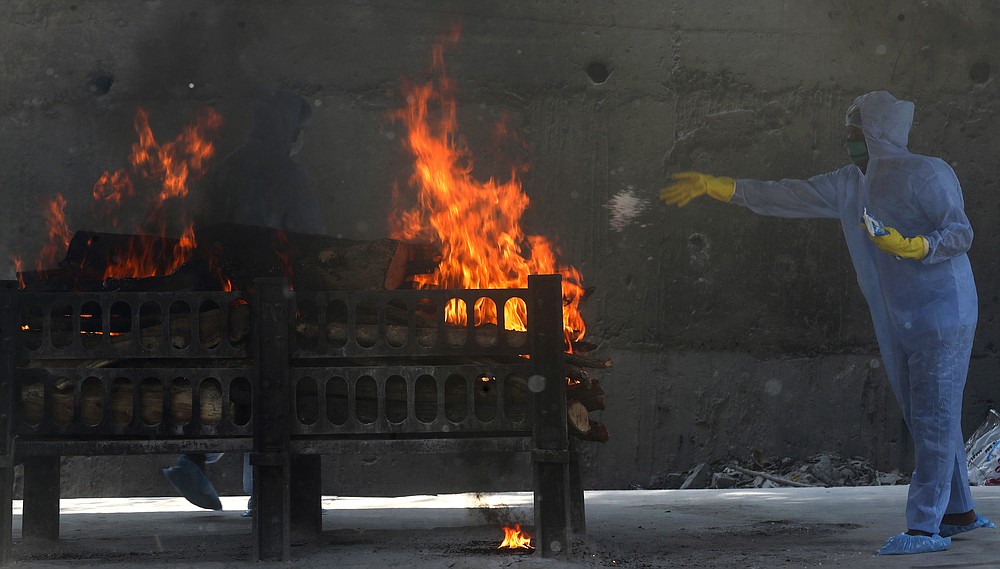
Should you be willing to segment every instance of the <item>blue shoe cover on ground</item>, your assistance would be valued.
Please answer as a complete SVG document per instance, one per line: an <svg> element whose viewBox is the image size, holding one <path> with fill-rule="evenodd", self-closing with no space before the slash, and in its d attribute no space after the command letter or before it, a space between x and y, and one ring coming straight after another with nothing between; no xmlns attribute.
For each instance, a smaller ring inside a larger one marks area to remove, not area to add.
<svg viewBox="0 0 1000 569"><path fill-rule="evenodd" d="M988 528L995 529L997 526L987 518L977 514L976 519L973 523L966 525L958 526L960 525L940 524L939 534L943 537L948 537L980 528Z"/></svg>
<svg viewBox="0 0 1000 569"><path fill-rule="evenodd" d="M198 466L185 455L180 455L177 460L175 466L163 469L163 473L175 488L190 502L199 507L212 510L222 510L222 505L217 492L213 485Z"/></svg>
<svg viewBox="0 0 1000 569"><path fill-rule="evenodd" d="M948 550L951 542L950 538L938 535L928 536L917 536L909 535L904 532L888 539L878 552L880 555L913 554L925 553Z"/></svg>

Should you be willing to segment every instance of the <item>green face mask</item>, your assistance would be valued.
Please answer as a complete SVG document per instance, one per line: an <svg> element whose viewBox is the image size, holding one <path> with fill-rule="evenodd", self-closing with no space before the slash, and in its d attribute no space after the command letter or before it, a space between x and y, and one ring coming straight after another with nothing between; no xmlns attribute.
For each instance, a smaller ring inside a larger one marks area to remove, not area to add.
<svg viewBox="0 0 1000 569"><path fill-rule="evenodd" d="M853 163L860 166L866 162L869 158L867 143L863 140L847 140L846 143L847 150Z"/></svg>

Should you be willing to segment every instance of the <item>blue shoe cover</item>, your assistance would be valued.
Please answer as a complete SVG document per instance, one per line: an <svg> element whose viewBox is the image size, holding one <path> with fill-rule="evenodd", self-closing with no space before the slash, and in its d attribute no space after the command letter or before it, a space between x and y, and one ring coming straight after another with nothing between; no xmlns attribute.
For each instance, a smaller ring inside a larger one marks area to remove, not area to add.
<svg viewBox="0 0 1000 569"><path fill-rule="evenodd" d="M997 526L986 517L977 514L976 519L973 523L961 526L956 525L944 524L940 524L939 534L943 537L948 537L980 528L988 528L995 529Z"/></svg>
<svg viewBox="0 0 1000 569"><path fill-rule="evenodd" d="M950 546L951 538L938 535L928 536L917 536L909 535L904 532L888 539L878 552L881 555L914 554L934 552L947 550Z"/></svg>
<svg viewBox="0 0 1000 569"><path fill-rule="evenodd" d="M213 485L198 466L185 455L180 455L177 460L175 466L163 469L163 473L175 488L190 502L199 507L212 510L222 510L222 505L217 492Z"/></svg>

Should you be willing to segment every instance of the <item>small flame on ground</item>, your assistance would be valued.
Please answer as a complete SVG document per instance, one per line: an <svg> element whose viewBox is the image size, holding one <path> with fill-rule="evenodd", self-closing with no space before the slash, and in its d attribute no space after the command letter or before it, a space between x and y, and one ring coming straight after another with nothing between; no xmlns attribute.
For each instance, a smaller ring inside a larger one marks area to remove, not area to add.
<svg viewBox="0 0 1000 569"><path fill-rule="evenodd" d="M531 537L525 532L521 531L521 526L518 522L514 527L506 526L503 528L505 535L502 544L496 549L501 549L505 548L512 549L536 549L531 544Z"/></svg>

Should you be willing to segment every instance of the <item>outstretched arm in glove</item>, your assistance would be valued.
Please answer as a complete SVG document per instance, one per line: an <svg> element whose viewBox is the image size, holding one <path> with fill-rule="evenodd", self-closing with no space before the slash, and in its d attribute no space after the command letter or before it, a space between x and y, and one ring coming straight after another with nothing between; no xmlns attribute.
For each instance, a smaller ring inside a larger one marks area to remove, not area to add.
<svg viewBox="0 0 1000 569"><path fill-rule="evenodd" d="M670 205L684 206L697 197L706 194L720 201L729 202L735 191L735 179L727 177L718 177L696 172L683 172L671 175L674 183L660 190L660 199Z"/></svg>

